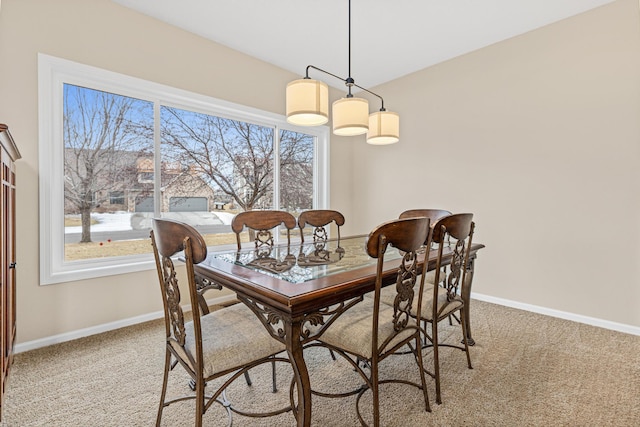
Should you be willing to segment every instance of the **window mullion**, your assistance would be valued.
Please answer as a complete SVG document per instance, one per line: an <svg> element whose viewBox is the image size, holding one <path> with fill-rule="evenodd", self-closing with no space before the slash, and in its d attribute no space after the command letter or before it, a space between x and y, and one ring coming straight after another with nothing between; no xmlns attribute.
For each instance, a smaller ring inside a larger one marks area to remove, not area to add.
<svg viewBox="0 0 640 427"><path fill-rule="evenodd" d="M279 127L275 126L273 129L274 134L273 139L274 143L273 156L273 172L274 176L273 181L273 199L274 197L273 205L275 210L280 209L280 134Z"/></svg>
<svg viewBox="0 0 640 427"><path fill-rule="evenodd" d="M159 100L155 99L154 102L154 130L153 134L154 144L154 188L153 192L154 198L154 217L161 217L162 207L161 180L162 174L161 165L162 161L161 156L161 106Z"/></svg>

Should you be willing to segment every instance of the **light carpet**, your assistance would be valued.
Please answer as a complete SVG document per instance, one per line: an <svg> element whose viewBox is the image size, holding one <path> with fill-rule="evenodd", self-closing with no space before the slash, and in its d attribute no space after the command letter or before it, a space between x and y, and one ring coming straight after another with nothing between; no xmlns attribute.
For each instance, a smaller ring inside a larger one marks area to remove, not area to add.
<svg viewBox="0 0 640 427"><path fill-rule="evenodd" d="M434 381L428 377L432 413L425 412L421 393L413 387L390 385L381 387L381 425L390 426L640 426L640 337L473 300L471 310L473 334L477 344L470 349L474 370L467 369L464 352L445 348L441 352L443 404L435 404ZM162 321L154 321L16 355L10 374L2 423L4 427L52 426L56 427L121 426L154 426L161 386L164 352L164 327ZM228 398L240 407L261 408L287 404L292 371L288 365L282 363L277 372L279 392L270 392L270 366L251 370L253 385L249 388L241 377L228 391ZM325 391L347 390L359 383L356 375L343 360L333 361L326 349L312 349L305 354L314 388ZM313 426L358 426L354 397L335 399L313 397ZM194 402L187 401L165 408L162 426L193 426ZM418 374L411 356L398 356L387 360L381 365L382 377L400 376L417 380ZM258 420L234 415L233 426L292 426L296 423L290 412L271 418ZM187 377L178 366L169 385L169 394L175 396L188 392ZM225 410L215 404L205 415L205 426L224 426L227 422ZM453 342L460 340L460 328L443 323L444 335ZM366 393L360 406L367 415L371 412L370 392ZM432 366L431 351L425 355L425 366Z"/></svg>

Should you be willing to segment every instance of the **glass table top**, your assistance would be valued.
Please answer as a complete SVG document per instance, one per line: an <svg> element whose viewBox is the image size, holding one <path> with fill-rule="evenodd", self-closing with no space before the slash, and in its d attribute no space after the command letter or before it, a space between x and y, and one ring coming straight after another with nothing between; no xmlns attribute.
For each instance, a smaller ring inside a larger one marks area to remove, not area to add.
<svg viewBox="0 0 640 427"><path fill-rule="evenodd" d="M291 283L300 283L334 274L368 266L375 265L377 260L368 256L365 246L367 237L363 235L322 242L292 243L288 245L280 245L269 248L245 248L240 251L232 250L209 253L208 258L213 258L249 268ZM401 255L394 247L388 247L384 260L400 259Z"/></svg>

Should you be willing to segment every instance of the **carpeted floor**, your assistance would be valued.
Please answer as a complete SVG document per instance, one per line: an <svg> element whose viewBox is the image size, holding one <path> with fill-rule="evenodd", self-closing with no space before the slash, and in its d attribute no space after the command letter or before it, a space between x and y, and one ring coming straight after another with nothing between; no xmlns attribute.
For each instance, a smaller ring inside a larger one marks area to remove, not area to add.
<svg viewBox="0 0 640 427"><path fill-rule="evenodd" d="M473 300L472 309L473 335L477 343L471 350L473 370L467 369L463 351L442 349L443 404L436 405L433 379L428 382L433 413L425 413L420 391L410 387L391 385L382 387L381 425L390 426L640 426L640 337L607 330ZM154 426L160 390L164 351L163 339L164 327L160 320L16 355L11 371L4 409L2 427L45 426L49 427L130 426ZM253 408L287 404L291 372L288 364L278 367L278 393L270 393L270 367L251 371L253 386L248 387L241 378L228 392L228 398L236 404ZM341 360L333 361L325 349L313 349L305 354L311 373L312 385L319 390L346 390L358 383L355 373ZM313 397L313 426L358 426L353 398L332 399ZM193 426L193 400L165 408L162 426ZM382 367L384 376L390 374L418 378L412 356L398 356L387 360ZM234 426L295 426L293 414L287 413L261 421L234 415ZM205 414L205 426L226 426L226 416L223 409L216 405ZM187 377L177 368L168 392L176 396L187 392ZM444 326L452 341L459 341L459 327ZM362 401L363 411L371 407L368 393ZM429 367L433 363L429 351L424 360Z"/></svg>

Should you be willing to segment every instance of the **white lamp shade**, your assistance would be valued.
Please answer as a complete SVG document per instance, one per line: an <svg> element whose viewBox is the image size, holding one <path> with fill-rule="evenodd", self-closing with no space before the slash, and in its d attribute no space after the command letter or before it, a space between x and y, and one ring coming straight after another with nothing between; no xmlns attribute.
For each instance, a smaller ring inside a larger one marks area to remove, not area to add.
<svg viewBox="0 0 640 427"><path fill-rule="evenodd" d="M308 126L315 126L327 123L329 118L328 111L328 86L323 82L311 79L299 79L289 83L286 88L286 118L287 122L295 125Z"/></svg>
<svg viewBox="0 0 640 427"><path fill-rule="evenodd" d="M397 113L385 111L378 111L369 115L369 129L367 135L367 143L374 145L385 145L395 143L399 141L399 116Z"/></svg>
<svg viewBox="0 0 640 427"><path fill-rule="evenodd" d="M368 117L369 113L368 101L366 99L350 97L352 98L343 98L338 100L333 103L332 113L333 127L333 133L342 136L351 136L363 134L367 132L369 123Z"/></svg>

